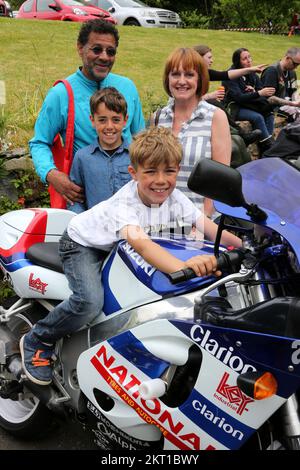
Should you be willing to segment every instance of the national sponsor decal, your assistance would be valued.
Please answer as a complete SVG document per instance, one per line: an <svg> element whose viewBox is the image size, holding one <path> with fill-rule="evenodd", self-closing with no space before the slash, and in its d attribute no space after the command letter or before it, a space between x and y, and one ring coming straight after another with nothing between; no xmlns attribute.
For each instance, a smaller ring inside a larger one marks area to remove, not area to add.
<svg viewBox="0 0 300 470"><path fill-rule="evenodd" d="M118 364L118 358L108 351L106 345L101 345L98 351L91 359L92 364L107 383L128 406L132 407L139 416L148 424L157 426L164 436L167 439L179 449L184 450L202 450L200 436L194 432L189 430L187 426L179 419L174 419L172 414L159 399L155 398L147 400L142 399L139 395L139 388L141 381L123 364ZM204 450L215 450L214 445L208 445Z"/></svg>
<svg viewBox="0 0 300 470"><path fill-rule="evenodd" d="M239 415L242 415L245 411L249 411L247 405L255 401L243 393L241 389L236 385L231 385L228 380L229 380L230 376L226 371L222 377L221 381L219 383L215 393L214 392L214 397L230 408L234 411Z"/></svg>
<svg viewBox="0 0 300 470"><path fill-rule="evenodd" d="M46 287L49 285L46 283L42 282L40 278L38 278L34 279L34 274L32 273L30 273L29 280L29 288L38 292L44 295L46 291Z"/></svg>
<svg viewBox="0 0 300 470"><path fill-rule="evenodd" d="M231 345L227 348L220 345L216 339L212 337L212 333L209 329L205 329L200 325L194 325L190 331L190 336L192 340L196 342L204 349L212 355L223 363L228 366L233 370L242 374L250 370L252 371L256 371L256 369L253 365L245 363L244 362L241 357L236 354L235 353L234 349Z"/></svg>

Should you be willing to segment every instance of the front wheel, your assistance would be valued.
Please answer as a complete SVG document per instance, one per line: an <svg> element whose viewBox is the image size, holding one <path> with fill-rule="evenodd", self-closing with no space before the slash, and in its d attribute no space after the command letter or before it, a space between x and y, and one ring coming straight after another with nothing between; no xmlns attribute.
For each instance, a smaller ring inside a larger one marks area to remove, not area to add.
<svg viewBox="0 0 300 470"><path fill-rule="evenodd" d="M18 395L18 400L5 399L0 397L0 426L9 433L16 437L30 438L39 435L47 430L52 419L50 411L29 391L24 389L23 393ZM40 317L40 315L33 308L24 313L17 314L9 320L8 325L10 329L18 339L29 330ZM0 382L1 384L1 375Z"/></svg>
<svg viewBox="0 0 300 470"><path fill-rule="evenodd" d="M132 18L130 19L128 19L124 24L124 25L129 26L135 26L139 27L140 25L140 24L136 19Z"/></svg>

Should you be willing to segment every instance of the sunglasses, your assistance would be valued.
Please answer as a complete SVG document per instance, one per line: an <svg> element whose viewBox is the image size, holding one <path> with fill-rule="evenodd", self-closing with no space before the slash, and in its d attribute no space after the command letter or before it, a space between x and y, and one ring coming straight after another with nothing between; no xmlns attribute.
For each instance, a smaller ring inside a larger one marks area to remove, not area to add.
<svg viewBox="0 0 300 470"><path fill-rule="evenodd" d="M291 62L292 60L293 65L295 68L299 66L300 64L300 63L296 62L290 57Z"/></svg>
<svg viewBox="0 0 300 470"><path fill-rule="evenodd" d="M89 48L89 50L93 52L94 55L98 56L102 54L105 50L106 55L110 57L114 57L116 55L117 49L113 47L104 47L99 45L92 48Z"/></svg>

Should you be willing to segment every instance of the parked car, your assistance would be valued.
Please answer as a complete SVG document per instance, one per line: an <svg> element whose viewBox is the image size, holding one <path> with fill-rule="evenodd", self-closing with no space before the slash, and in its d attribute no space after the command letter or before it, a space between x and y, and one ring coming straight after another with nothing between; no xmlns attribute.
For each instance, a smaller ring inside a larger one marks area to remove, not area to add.
<svg viewBox="0 0 300 470"><path fill-rule="evenodd" d="M96 18L100 18L111 23L116 24L116 20L111 16L109 12L95 6L87 6L75 0L26 0L21 6L17 14L16 18L28 19L51 20L74 21L81 22Z"/></svg>
<svg viewBox="0 0 300 470"><path fill-rule="evenodd" d="M12 9L8 1L4 0L0 0L0 17L12 17Z"/></svg>
<svg viewBox="0 0 300 470"><path fill-rule="evenodd" d="M124 25L166 28L177 28L183 26L182 20L178 14L172 11L163 9L150 7L139 0L84 0L86 4L92 4L110 12L113 17L117 20L118 25Z"/></svg>

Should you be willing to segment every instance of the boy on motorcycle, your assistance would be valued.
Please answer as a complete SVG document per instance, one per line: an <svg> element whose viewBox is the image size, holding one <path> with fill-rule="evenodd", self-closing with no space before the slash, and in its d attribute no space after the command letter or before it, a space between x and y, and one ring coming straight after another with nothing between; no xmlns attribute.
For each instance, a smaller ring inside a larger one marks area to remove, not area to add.
<svg viewBox="0 0 300 470"><path fill-rule="evenodd" d="M159 245L151 240L150 236L159 233L161 228L178 226L182 227L186 224L193 225L210 239L214 239L217 231L217 225L205 216L201 212L185 195L175 188L177 176L182 155L182 146L169 128L155 127L142 132L136 136L130 147L131 166L127 167L132 179L109 199L74 217L69 224L60 241L60 254L72 294L69 298L58 305L44 318L38 321L32 330L20 339L20 348L24 370L29 379L40 385L51 384L52 376L51 360L54 353L54 343L64 336L72 333L95 319L101 311L103 303L103 288L101 282L101 268L105 258L116 243L122 239L126 239L136 252L144 258L146 262L165 273L170 273L187 267L192 268L198 276L205 276L214 273L218 276L216 257L207 255L195 256L185 261L176 258ZM241 247L241 240L229 232L223 231L222 243Z"/></svg>

